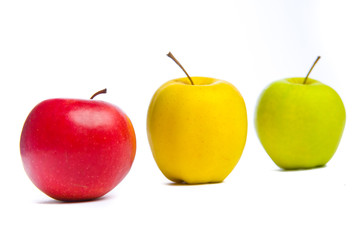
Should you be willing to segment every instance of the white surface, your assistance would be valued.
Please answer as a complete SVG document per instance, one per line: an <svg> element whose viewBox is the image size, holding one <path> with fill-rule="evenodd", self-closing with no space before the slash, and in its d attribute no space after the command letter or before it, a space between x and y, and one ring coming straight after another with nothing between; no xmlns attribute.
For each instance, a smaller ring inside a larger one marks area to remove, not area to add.
<svg viewBox="0 0 360 240"><path fill-rule="evenodd" d="M191 0L175 1L145 0L123 1L28 1L0 1L0 51L1 107L0 142L2 155L0 165L1 202L0 209L1 228L0 239L146 239L327 239L359 239L360 191L359 116L358 72L360 51L359 8L357 1L268 1L264 0L232 1L199 1ZM137 136L137 154L131 172L115 189L98 201L64 204L51 199L42 193L30 182L23 169L19 152L19 141L22 125L31 109L42 100L56 97L89 98L96 90L108 87L108 94L96 97L120 106L132 120ZM247 104L249 125L246 147L238 165L222 184L190 186L172 185L159 171L152 157L146 135L146 115L148 105L155 90L164 82L185 75L165 54L171 50L190 74L218 78L229 81L239 88ZM343 137L337 152L326 168L304 171L280 171L266 154L258 140L253 125L253 117L256 100L263 88L272 81L287 77L304 76L318 55L323 56L310 76L333 87L342 97L347 113L347 121Z"/></svg>

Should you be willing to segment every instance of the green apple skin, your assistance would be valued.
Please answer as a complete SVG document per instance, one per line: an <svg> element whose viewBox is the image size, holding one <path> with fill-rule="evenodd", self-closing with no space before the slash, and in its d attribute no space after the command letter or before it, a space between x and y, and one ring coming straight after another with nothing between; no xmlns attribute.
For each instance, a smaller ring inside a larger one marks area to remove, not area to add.
<svg viewBox="0 0 360 240"><path fill-rule="evenodd" d="M334 89L313 79L308 78L306 84L303 84L305 78L289 78L273 82L263 91L258 100L255 112L255 127L259 138L264 148L273 161L281 168L288 170L313 168L323 166L330 160L336 151L340 141L345 126L346 116L344 105L340 97Z"/></svg>

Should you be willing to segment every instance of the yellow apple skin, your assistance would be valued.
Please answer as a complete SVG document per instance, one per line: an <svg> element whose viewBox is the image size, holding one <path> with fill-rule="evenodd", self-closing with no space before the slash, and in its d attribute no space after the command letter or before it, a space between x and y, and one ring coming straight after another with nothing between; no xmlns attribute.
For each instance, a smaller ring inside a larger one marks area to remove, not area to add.
<svg viewBox="0 0 360 240"><path fill-rule="evenodd" d="M148 110L147 121L147 131L149 143L155 160L159 168L166 177L173 182L193 184L214 183L221 182L227 177L237 164L242 154L245 145L247 133L247 116L245 102L239 91L231 84L225 81L206 77L192 77L194 85L189 84L189 78L181 78L169 81L164 84L157 90L152 99Z"/></svg>
<svg viewBox="0 0 360 240"><path fill-rule="evenodd" d="M346 116L344 105L340 97L334 89L313 79L308 78L307 83L303 84L304 78L288 78L271 83L261 94L258 101L255 113L255 127L259 138L264 148L275 164L282 168L287 170L302 169L308 169L323 166L332 158L339 144L345 126Z"/></svg>

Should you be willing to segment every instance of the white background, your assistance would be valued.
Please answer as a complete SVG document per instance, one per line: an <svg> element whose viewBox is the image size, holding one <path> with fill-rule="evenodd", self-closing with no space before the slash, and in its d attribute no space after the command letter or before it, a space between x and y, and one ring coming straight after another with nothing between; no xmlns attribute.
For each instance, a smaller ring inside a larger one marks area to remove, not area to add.
<svg viewBox="0 0 360 240"><path fill-rule="evenodd" d="M358 93L360 59L360 7L356 1L325 1L315 0L293 1L240 0L202 1L193 0L171 1L167 0L99 1L64 0L60 1L35 1L1 0L0 5L0 101L1 107L0 144L1 148L0 177L1 200L0 211L0 239L161 239L327 239L360 239L360 196L359 117L360 97ZM97 201L78 203L61 203L46 196L31 183L23 169L19 151L19 139L26 116L37 103L48 98L89 98L94 92L106 87L109 92L96 98L119 105L133 121L137 137L137 154L131 170L125 179L111 192ZM152 95L160 85L169 80L184 76L180 69L166 55L169 50L174 54L192 76L207 76L229 81L241 91L247 105L249 125L247 141L244 152L237 166L222 184L188 186L171 184L158 169L152 157L146 134L146 113ZM282 78L304 76L318 55L323 56L313 71L311 77L331 86L340 94L346 107L347 119L345 130L337 152L325 168L303 171L281 171L269 158L258 141L253 123L254 108L260 92L271 82Z"/></svg>

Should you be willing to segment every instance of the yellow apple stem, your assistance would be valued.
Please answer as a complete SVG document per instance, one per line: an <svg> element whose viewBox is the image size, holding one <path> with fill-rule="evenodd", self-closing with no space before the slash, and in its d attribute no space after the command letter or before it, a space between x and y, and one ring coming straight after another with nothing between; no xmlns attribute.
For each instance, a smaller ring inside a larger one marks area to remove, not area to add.
<svg viewBox="0 0 360 240"><path fill-rule="evenodd" d="M313 64L311 68L305 78L303 84L306 84L307 78L308 80L308 77L310 74L312 70L320 58L320 57L319 55Z"/></svg>
<svg viewBox="0 0 360 240"><path fill-rule="evenodd" d="M195 85L194 84L191 78L183 67L173 55L170 51L167 55L169 57L182 69L187 76L191 83L191 85Z"/></svg>
<svg viewBox="0 0 360 240"><path fill-rule="evenodd" d="M106 93L107 91L106 87L105 89L103 89L93 94L90 99L92 99L97 96L97 95Z"/></svg>

